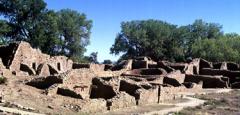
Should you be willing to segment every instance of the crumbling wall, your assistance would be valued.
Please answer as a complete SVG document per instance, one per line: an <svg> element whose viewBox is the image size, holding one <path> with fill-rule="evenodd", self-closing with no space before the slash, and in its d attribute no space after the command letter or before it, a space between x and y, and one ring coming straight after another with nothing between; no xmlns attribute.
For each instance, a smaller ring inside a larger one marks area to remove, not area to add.
<svg viewBox="0 0 240 115"><path fill-rule="evenodd" d="M72 69L80 69L85 68L89 69L97 74L98 72L102 72L105 71L105 65L104 64L100 64L88 63L82 63L84 64L78 63L73 63L72 65Z"/></svg>
<svg viewBox="0 0 240 115"><path fill-rule="evenodd" d="M142 76L153 75L166 75L167 73L164 69L158 68L151 68L147 69L143 68L145 69L132 69L134 70L124 72L123 75L130 76L139 76L144 75Z"/></svg>
<svg viewBox="0 0 240 115"><path fill-rule="evenodd" d="M223 64L224 63L213 63L213 69L221 69L221 68Z"/></svg>
<svg viewBox="0 0 240 115"><path fill-rule="evenodd" d="M14 58L15 53L18 48L18 43L11 43L11 44L3 46L0 47L0 52L4 52L5 53L0 53L0 56L2 60L3 64L6 68L10 68L9 67L12 63L12 61Z"/></svg>
<svg viewBox="0 0 240 115"><path fill-rule="evenodd" d="M238 64L232 62L228 62L227 65L227 69L231 71L240 71L239 66Z"/></svg>
<svg viewBox="0 0 240 115"><path fill-rule="evenodd" d="M0 57L0 70L5 69L5 67L3 63L2 64L2 59Z"/></svg>
<svg viewBox="0 0 240 115"><path fill-rule="evenodd" d="M15 52L14 53L13 59L11 64L9 66L11 67L9 67L11 71L19 72L20 71L20 67L21 63L23 63L29 66L30 67L34 66L33 65L37 66L38 64L46 62L50 57L49 55L44 54L38 49L33 49L30 45L29 43L25 42L20 42L18 45L18 46Z"/></svg>
<svg viewBox="0 0 240 115"><path fill-rule="evenodd" d="M98 77L92 79L92 86L91 91L90 98L101 98L108 99L112 98L117 95L118 89L118 85L119 85L118 81L113 82L109 82L111 81L109 80L113 78L96 78ZM104 79L110 79L108 80L102 80Z"/></svg>
<svg viewBox="0 0 240 115"><path fill-rule="evenodd" d="M5 52L4 54L0 54L0 56L3 60L4 65L12 71L16 73L16 75L22 75L20 74L21 72L19 71L24 71L32 75L36 73L41 73L39 69L40 68L42 68L42 64L47 64L52 65L50 66L57 69L58 73L62 73L72 69L72 61L67 58L68 57L62 56L55 56L50 58L50 56L46 54L44 54L38 49L33 49L29 43L25 42L20 42L18 43L12 43L7 46L0 47L0 51ZM45 72L44 76L45 75L50 75ZM32 72L28 71L31 70ZM26 68L27 66L28 70Z"/></svg>
<svg viewBox="0 0 240 115"><path fill-rule="evenodd" d="M57 92L57 94L64 96L66 96L79 99L83 99L84 98L80 95L82 94L78 94L76 91L69 89L71 88L63 87L58 87Z"/></svg>
<svg viewBox="0 0 240 115"><path fill-rule="evenodd" d="M135 97L136 95L136 90L141 88L141 87L132 81L128 80L129 81L125 80L121 80L120 82L120 86L119 91L124 91L130 95Z"/></svg>
<svg viewBox="0 0 240 115"><path fill-rule="evenodd" d="M157 66L160 68L162 68L169 73L170 72L174 71L174 69L172 67L168 66L168 62L164 61L159 61L158 63L157 61Z"/></svg>
<svg viewBox="0 0 240 115"><path fill-rule="evenodd" d="M82 112L86 112L91 114L92 113L96 113L94 114L102 112L107 111L106 100L102 99L88 99L90 100L85 100L81 101L81 103L80 107Z"/></svg>
<svg viewBox="0 0 240 115"><path fill-rule="evenodd" d="M181 92L186 92L187 90L184 86L178 87L165 87L161 86L160 89L160 99L159 100L160 102L166 100L173 100L179 98L183 97L182 96Z"/></svg>
<svg viewBox="0 0 240 115"><path fill-rule="evenodd" d="M172 72L167 74L166 77L176 79L179 83L183 83L185 78L185 74L183 74L178 70Z"/></svg>
<svg viewBox="0 0 240 115"><path fill-rule="evenodd" d="M43 63L38 66L36 71L36 75L41 76L50 76L51 75L49 69L49 65L48 67L47 63Z"/></svg>
<svg viewBox="0 0 240 115"><path fill-rule="evenodd" d="M73 61L64 56L54 56L50 58L47 62L48 64L55 68L56 68L56 70L60 73L61 73L71 70L72 68Z"/></svg>
<svg viewBox="0 0 240 115"><path fill-rule="evenodd" d="M66 76L66 79L63 85L63 87L67 87L74 90L76 93L81 95L83 99L88 99L90 97L90 93L91 89L92 80L96 75L89 69L75 69L66 73L63 73L64 76Z"/></svg>
<svg viewBox="0 0 240 115"><path fill-rule="evenodd" d="M145 89L138 89L137 92L138 98L136 100L138 105L143 105L148 104L159 103L160 94L159 93L160 89L157 88L159 87L153 87L147 90Z"/></svg>
<svg viewBox="0 0 240 115"><path fill-rule="evenodd" d="M132 68L132 66L133 60L131 59L127 60L124 60L118 63L110 69L113 71L126 70L131 70Z"/></svg>
<svg viewBox="0 0 240 115"><path fill-rule="evenodd" d="M203 83L203 88L228 88L228 83L220 78L223 76L215 76L199 75L186 75L185 78L185 82L191 82L198 83L202 81Z"/></svg>
<svg viewBox="0 0 240 115"><path fill-rule="evenodd" d="M203 68L202 70L201 68L200 74L203 75L212 75L212 76L216 75L220 75L225 76L229 78L230 83L232 83L238 80L237 78L240 76L240 71L235 71L223 70L215 69L207 68Z"/></svg>
<svg viewBox="0 0 240 115"><path fill-rule="evenodd" d="M46 89L55 84L59 84L63 83L64 80L65 79L60 76L50 76L46 77L43 77L35 78L25 84L41 89Z"/></svg>
<svg viewBox="0 0 240 115"><path fill-rule="evenodd" d="M114 110L128 107L136 105L136 102L134 97L129 95L130 94L128 94L124 92L120 92L119 94L112 98L113 99L108 100L107 104L108 110Z"/></svg>

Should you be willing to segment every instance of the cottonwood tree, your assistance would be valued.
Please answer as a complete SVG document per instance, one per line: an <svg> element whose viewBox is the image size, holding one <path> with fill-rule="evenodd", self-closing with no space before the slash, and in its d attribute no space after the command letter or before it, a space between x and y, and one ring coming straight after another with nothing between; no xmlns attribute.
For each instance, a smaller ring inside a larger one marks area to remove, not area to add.
<svg viewBox="0 0 240 115"><path fill-rule="evenodd" d="M155 60L164 59L171 59L173 55L168 55L170 49L173 52L182 52L180 47L179 46L176 42L173 42L175 38L173 36L177 26L169 23L157 20L144 20L142 21L137 21L123 22L121 25L121 31L117 36L115 40L115 42L112 46L110 50L112 54L115 54L124 53L122 57L122 58L126 58L138 56L148 56Z"/></svg>
<svg viewBox="0 0 240 115"><path fill-rule="evenodd" d="M81 60L83 58L83 54L86 50L85 48L89 43L90 30L92 26L92 21L87 19L85 14L80 13L69 9L64 9L57 12L50 10L46 8L46 3L42 0L0 0L0 15L3 17L0 22L1 27L0 36L2 43L6 43L14 41L25 41L29 42L32 46L36 48L40 48L44 52L53 55L57 55L62 54L67 56L77 61Z"/></svg>
<svg viewBox="0 0 240 115"><path fill-rule="evenodd" d="M117 55L123 53L120 59L130 58L138 56L148 56L157 61L160 59L166 59L172 61L183 61L190 57L195 57L192 53L192 45L196 42L200 40L207 39L217 39L224 35L221 30L222 26L216 23L207 23L201 20L197 20L192 24L184 26L179 26L168 23L163 21L157 20L140 20L136 21L123 22L121 25L121 30L116 37L115 41L110 50L110 53Z"/></svg>

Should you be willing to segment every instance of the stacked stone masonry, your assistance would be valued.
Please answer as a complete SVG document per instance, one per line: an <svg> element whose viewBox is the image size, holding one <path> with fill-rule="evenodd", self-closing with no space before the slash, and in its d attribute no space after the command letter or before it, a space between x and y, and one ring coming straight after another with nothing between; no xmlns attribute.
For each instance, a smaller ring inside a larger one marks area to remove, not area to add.
<svg viewBox="0 0 240 115"><path fill-rule="evenodd" d="M123 60L123 61L114 65L110 65L87 63L77 63L64 56L50 56L41 52L39 49L34 49L26 42L21 42L17 43L12 43L6 46L0 46L0 74L3 76L32 76L24 84L46 91L46 95L60 95L67 98L74 98L82 101L84 104L80 105L81 111L90 112L113 110L137 105L159 103L166 100L171 100L181 98L184 92L196 92L204 88L240 88L240 65L232 62L223 62L213 63L203 59L197 58L187 63L173 63L166 61L160 61L156 62L147 57L138 57L134 59Z"/></svg>

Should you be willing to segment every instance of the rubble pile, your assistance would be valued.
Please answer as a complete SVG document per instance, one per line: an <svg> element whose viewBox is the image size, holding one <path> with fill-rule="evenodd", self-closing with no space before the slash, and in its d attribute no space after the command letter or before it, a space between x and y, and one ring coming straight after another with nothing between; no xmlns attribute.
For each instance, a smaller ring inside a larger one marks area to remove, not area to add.
<svg viewBox="0 0 240 115"><path fill-rule="evenodd" d="M138 105L157 103L161 103L165 100L171 100L181 98L184 92L197 92L203 88L240 88L240 69L239 64L230 62L212 63L200 58L194 59L190 62L186 63L173 63L166 61L153 62L149 57L140 57L133 59L124 60L116 65L95 64L91 63L87 64L76 63L64 56L51 56L44 54L38 49L33 49L27 42L20 42L18 43L12 43L7 46L0 47L0 74L5 77L12 76L16 77L28 76L28 79L24 80L24 84L46 92L42 95L52 96L53 95L59 95L65 98L73 98L79 101L77 108L78 111L91 112L113 110Z"/></svg>

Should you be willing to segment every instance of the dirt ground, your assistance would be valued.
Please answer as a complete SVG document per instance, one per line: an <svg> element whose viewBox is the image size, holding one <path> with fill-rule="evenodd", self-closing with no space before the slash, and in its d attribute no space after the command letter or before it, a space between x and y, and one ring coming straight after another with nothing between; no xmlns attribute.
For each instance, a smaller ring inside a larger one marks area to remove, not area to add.
<svg viewBox="0 0 240 115"><path fill-rule="evenodd" d="M221 93L217 94L215 93L203 95L199 95L193 96L200 99L206 100L206 102L202 105L198 106L194 108L186 108L179 112L175 113L172 114L177 115L240 115L240 90L233 90L233 91L226 93Z"/></svg>
<svg viewBox="0 0 240 115"><path fill-rule="evenodd" d="M33 87L24 84L24 81L32 77L22 77L14 77L8 78L8 82L4 85L0 85L0 96L7 102L3 103L0 103L0 107L7 107L20 110L36 113L53 114L61 114L65 115L74 114L84 114L79 111L79 105L84 104L84 101L77 99L70 98L58 95L46 95L44 90L37 89ZM202 95L198 95L194 96L203 100L208 100L203 105L192 108L187 108L177 113L172 113L170 114L183 115L209 114L212 115L221 115L230 114L228 115L236 114L240 115L240 90L235 90L229 93L218 93ZM135 107L128 108L116 111L107 112L106 114L135 114L150 113L153 111L162 111L166 109L170 109L176 107L175 104L179 103L183 103L188 100L183 99L179 100L166 101L162 104L147 105ZM210 90L211 92L218 90ZM100 112L98 114L105 114ZM1 115L1 110L0 114Z"/></svg>

